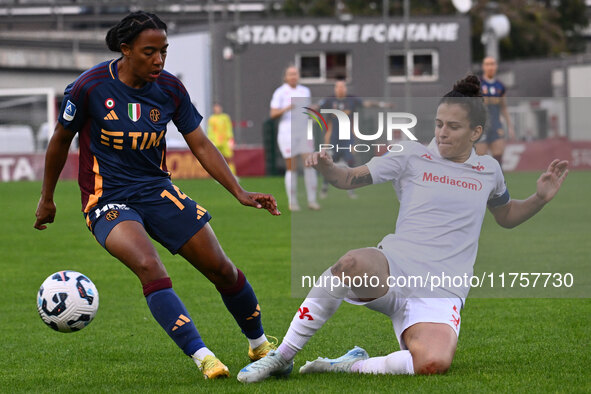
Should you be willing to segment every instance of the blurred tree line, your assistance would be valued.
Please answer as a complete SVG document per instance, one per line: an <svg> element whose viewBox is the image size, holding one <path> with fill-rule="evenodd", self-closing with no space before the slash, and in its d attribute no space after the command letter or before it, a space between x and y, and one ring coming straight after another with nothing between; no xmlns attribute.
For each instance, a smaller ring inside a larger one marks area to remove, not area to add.
<svg viewBox="0 0 591 394"><path fill-rule="evenodd" d="M481 42L484 20L490 9L491 3L496 3L494 13L506 14L511 23L511 34L500 42L501 59L557 56L563 53L577 53L585 50L585 41L582 32L589 22L586 10L585 0L501 0L494 2L483 0L473 0L474 5L468 14L471 20L472 32L472 52L474 61L478 61L484 56L484 48ZM288 17L332 17L345 14L356 16L366 16L381 17L383 13L383 0L283 0L279 11ZM411 17L435 15L452 15L458 13L450 0L427 0L415 1L409 0ZM389 17L401 17L403 13L403 0L388 0Z"/></svg>

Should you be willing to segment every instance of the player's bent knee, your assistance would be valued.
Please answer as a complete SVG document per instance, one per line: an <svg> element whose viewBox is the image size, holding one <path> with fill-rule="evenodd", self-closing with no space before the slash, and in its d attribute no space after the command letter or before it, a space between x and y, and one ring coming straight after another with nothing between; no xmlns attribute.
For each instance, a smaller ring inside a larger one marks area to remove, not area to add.
<svg viewBox="0 0 591 394"><path fill-rule="evenodd" d="M237 277L237 270L233 263L231 261L227 260L224 264L222 264L219 270L219 276L224 279L224 280L233 284L236 281Z"/></svg>
<svg viewBox="0 0 591 394"><path fill-rule="evenodd" d="M138 277L142 283L147 283L147 282L162 278L167 276L166 270L160 261L157 256L145 255L136 260L131 267L133 271Z"/></svg>
<svg viewBox="0 0 591 394"><path fill-rule="evenodd" d="M415 360L414 364L415 374L429 375L436 374L442 374L446 373L449 369L451 365L452 360L446 357L431 355L433 356L428 356L421 360Z"/></svg>
<svg viewBox="0 0 591 394"><path fill-rule="evenodd" d="M218 287L227 287L231 286L236 283L237 277L237 270L233 263L230 260L226 259L210 269L209 272L205 273L206 277L215 285Z"/></svg>
<svg viewBox="0 0 591 394"><path fill-rule="evenodd" d="M331 268L331 273L336 276L346 275L347 276L352 276L356 275L356 274L359 269L359 262L353 253L348 252L340 258Z"/></svg>
<svg viewBox="0 0 591 394"><path fill-rule="evenodd" d="M139 270L146 271L151 271L157 269L161 264L159 260L156 256L146 255L140 257L137 262L136 265Z"/></svg>

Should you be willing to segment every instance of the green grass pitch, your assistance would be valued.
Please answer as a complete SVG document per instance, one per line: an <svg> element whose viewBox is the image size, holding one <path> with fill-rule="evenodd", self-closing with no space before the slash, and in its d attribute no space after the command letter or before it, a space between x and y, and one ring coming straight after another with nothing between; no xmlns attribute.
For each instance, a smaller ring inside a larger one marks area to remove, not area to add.
<svg viewBox="0 0 591 394"><path fill-rule="evenodd" d="M55 198L59 209L55 223L42 233L33 229L34 213L40 188L40 182L0 183L0 322L1 333L0 368L0 392L266 392L591 392L591 300L587 298L469 298L462 315L462 327L456 356L448 374L441 376L298 375L297 370L305 361L321 356L339 356L355 345L363 346L372 356L383 355L399 349L388 318L363 308L345 304L298 356L292 377L246 386L235 380L237 372L248 362L246 342L213 286L185 261L157 246L177 291L188 308L207 345L229 366L232 378L221 381L204 381L191 359L186 358L151 317L136 277L97 244L86 228L80 211L79 193L76 182L60 182ZM244 179L242 183L248 190L270 192L277 196L284 215L278 218L240 205L213 180L177 181L178 187L213 213L212 225L226 253L246 273L259 298L266 332L281 339L302 299L290 296L290 215L286 207L282 178ZM487 212L475 271L489 269L495 260L504 261L510 271L529 270L528 259L559 272L563 262L590 267L591 216L589 209L591 190L591 172L572 172L556 199L531 221L512 231L501 229ZM37 313L35 300L38 287L49 274L62 269L78 270L92 278L100 293L100 309L92 324L79 333L65 334L54 332L43 324ZM536 173L507 174L512 197L525 198L535 189ZM328 202L351 204L344 193L332 190ZM589 290L590 277L574 277ZM319 261L318 265L329 266L332 261Z"/></svg>

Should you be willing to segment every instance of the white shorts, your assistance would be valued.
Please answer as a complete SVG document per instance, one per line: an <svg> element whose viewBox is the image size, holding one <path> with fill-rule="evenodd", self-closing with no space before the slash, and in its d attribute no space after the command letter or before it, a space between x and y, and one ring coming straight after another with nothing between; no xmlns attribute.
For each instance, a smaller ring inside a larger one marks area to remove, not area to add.
<svg viewBox="0 0 591 394"><path fill-rule="evenodd" d="M297 138L292 138L291 128L290 124L282 128L280 124L277 140L279 149L284 159L288 159L301 154L310 153L314 152L314 142L306 139L305 137L296 139Z"/></svg>
<svg viewBox="0 0 591 394"><path fill-rule="evenodd" d="M379 298L369 302L359 302L346 298L345 301L352 304L359 305L363 305L370 309L384 314L390 318L392 322L395 334L400 345L401 350L407 350L407 347L402 338L403 331L415 324L426 322L448 324L459 337L461 321L460 311L462 306L462 302L460 298L397 298L394 291L390 290L387 294Z"/></svg>
<svg viewBox="0 0 591 394"><path fill-rule="evenodd" d="M350 298L344 298L348 303L356 305L363 305L370 309L384 314L390 318L392 322L395 334L400 345L401 350L407 350L407 347L402 338L403 332L412 325L425 322L446 324L451 327L458 336L460 332L461 320L460 312L464 303L463 299L450 293L450 297L436 298L409 298L401 297L395 287L391 287L385 295L372 301L366 302L357 301ZM384 253L390 265L390 273L399 271L393 266L394 262ZM376 249L383 253L383 250L376 248ZM351 292L349 296L355 296Z"/></svg>

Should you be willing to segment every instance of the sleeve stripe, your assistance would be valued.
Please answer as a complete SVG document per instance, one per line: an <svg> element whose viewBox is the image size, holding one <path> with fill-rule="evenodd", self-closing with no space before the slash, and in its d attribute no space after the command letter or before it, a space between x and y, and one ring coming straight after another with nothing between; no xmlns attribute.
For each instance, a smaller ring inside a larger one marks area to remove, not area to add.
<svg viewBox="0 0 591 394"><path fill-rule="evenodd" d="M178 107L180 104L180 98L169 89L165 88L163 88L163 91L167 92L172 98L176 107Z"/></svg>
<svg viewBox="0 0 591 394"><path fill-rule="evenodd" d="M177 78L171 75L168 75L163 73L159 78L157 81L158 82L174 87L180 91L183 95L187 94L187 92L184 86L181 81Z"/></svg>
<svg viewBox="0 0 591 394"><path fill-rule="evenodd" d="M490 199L487 203L489 207L496 207L500 206L505 205L510 201L510 196L508 190L509 189L505 189L505 192L501 195L497 197Z"/></svg>
<svg viewBox="0 0 591 394"><path fill-rule="evenodd" d="M158 82L157 82L161 87L164 90L173 91L170 89L166 87L169 87L175 90L183 96L187 94L185 90L180 89L180 85L168 82L165 80L158 80Z"/></svg>
<svg viewBox="0 0 591 394"><path fill-rule="evenodd" d="M79 78L75 83L72 89L71 96L78 99L81 89L88 83L93 80L107 77L109 75L104 73L105 69L97 69Z"/></svg>

